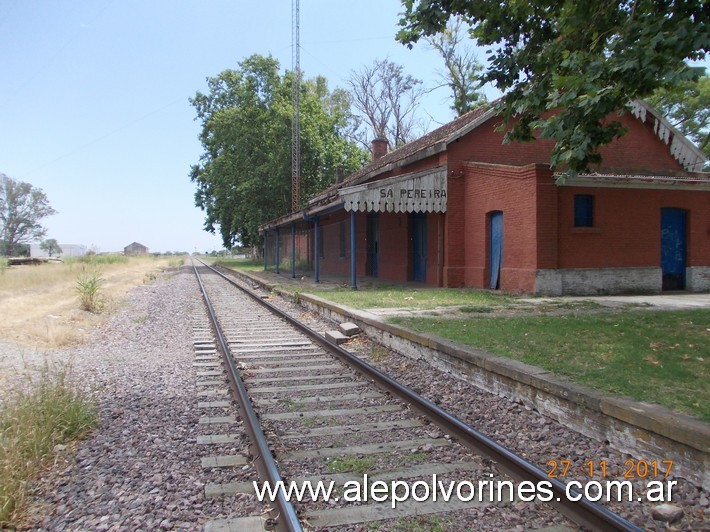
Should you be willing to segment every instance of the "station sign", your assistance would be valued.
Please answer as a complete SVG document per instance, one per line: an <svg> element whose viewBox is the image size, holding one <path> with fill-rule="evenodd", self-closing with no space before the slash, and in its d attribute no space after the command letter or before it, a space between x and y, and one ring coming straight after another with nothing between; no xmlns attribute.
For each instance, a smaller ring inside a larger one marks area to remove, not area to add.
<svg viewBox="0 0 710 532"><path fill-rule="evenodd" d="M445 166L430 170L397 176L364 184L340 189L339 193L344 202L345 211L374 212L446 212L447 204L447 180Z"/></svg>

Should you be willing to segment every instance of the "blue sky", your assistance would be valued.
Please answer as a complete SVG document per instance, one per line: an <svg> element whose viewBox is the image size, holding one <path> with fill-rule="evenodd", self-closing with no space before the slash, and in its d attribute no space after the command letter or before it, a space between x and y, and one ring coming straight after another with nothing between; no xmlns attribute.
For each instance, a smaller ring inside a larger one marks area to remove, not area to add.
<svg viewBox="0 0 710 532"><path fill-rule="evenodd" d="M203 231L203 213L193 205L194 187L188 176L190 165L197 163L202 152L198 139L199 127L188 99L206 88L206 80L254 53L274 55L284 69L291 69L291 0L0 0L0 172L43 189L58 214L44 220L48 238L56 238L60 244L81 244L102 251L116 251L136 240L154 251L205 251L222 248L220 238ZM325 76L331 88L344 87L350 73L385 57L403 66L406 72L422 80L429 90L439 85L440 58L422 42L411 50L394 41L402 8L399 0L301 0L301 66L306 77ZM421 110L433 128L453 118L446 87L428 93ZM485 61L485 51L478 52L478 60ZM499 95L490 89L488 98Z"/></svg>
<svg viewBox="0 0 710 532"><path fill-rule="evenodd" d="M188 176L190 165L197 162L201 153L194 110L187 101L199 90L206 90L206 78L232 67L252 53L272 54L284 69L291 68L291 0L0 0L0 172L43 189L58 214L44 220L48 238L56 238L60 244L81 244L102 251L116 251L137 240L155 251L204 251L221 248L220 238L203 231L203 213L193 205L194 187ZM436 87L441 63L436 54L421 43L411 51L394 40L402 4L397 0L301 0L301 66L306 77L325 75L331 88L344 87L350 72L383 57L405 66L405 72L423 80L426 87ZM432 91L423 107L432 120L432 127L452 119L446 88Z"/></svg>

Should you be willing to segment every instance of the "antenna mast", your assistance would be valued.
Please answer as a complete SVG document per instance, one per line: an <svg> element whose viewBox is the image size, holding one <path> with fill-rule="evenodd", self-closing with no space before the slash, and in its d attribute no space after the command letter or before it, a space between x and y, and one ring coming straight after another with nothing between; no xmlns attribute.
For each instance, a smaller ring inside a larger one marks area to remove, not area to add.
<svg viewBox="0 0 710 532"><path fill-rule="evenodd" d="M292 177L291 181L292 201L292 213L300 209L300 83L301 79L300 62L300 11L299 0L292 0L292 65L293 71L292 86L291 90L292 94Z"/></svg>

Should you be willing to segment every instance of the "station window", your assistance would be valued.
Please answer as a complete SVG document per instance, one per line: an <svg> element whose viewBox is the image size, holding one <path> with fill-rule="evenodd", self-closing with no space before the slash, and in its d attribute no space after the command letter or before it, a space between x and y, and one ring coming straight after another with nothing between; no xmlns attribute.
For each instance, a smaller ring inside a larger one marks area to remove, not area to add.
<svg viewBox="0 0 710 532"><path fill-rule="evenodd" d="M346 221L341 221L339 225L339 258L346 258L346 248L347 250L346 241Z"/></svg>
<svg viewBox="0 0 710 532"><path fill-rule="evenodd" d="M574 195L574 227L594 227L594 195Z"/></svg>

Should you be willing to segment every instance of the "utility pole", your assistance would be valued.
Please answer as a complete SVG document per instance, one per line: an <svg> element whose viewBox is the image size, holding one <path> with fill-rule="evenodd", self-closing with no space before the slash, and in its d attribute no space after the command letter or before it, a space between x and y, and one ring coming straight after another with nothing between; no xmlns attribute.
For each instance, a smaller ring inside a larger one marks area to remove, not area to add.
<svg viewBox="0 0 710 532"><path fill-rule="evenodd" d="M299 0L292 0L292 65L293 71L292 86L291 90L292 94L292 178L291 182L292 200L292 212L297 212L300 208L300 87L301 83L300 58L300 11Z"/></svg>

